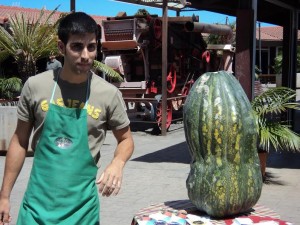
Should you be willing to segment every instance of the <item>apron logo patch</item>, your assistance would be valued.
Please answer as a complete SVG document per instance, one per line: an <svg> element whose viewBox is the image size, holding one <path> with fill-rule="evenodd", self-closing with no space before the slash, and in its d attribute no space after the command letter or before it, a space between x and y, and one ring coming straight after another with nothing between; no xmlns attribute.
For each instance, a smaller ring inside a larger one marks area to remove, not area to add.
<svg viewBox="0 0 300 225"><path fill-rule="evenodd" d="M72 146L73 142L69 138L63 137L59 137L55 139L55 145L60 148L62 149L66 149Z"/></svg>

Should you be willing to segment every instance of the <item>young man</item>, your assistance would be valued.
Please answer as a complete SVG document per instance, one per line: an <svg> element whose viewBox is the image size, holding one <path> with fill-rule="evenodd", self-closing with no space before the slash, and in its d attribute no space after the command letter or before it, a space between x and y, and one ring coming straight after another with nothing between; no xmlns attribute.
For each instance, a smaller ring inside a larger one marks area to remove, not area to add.
<svg viewBox="0 0 300 225"><path fill-rule="evenodd" d="M32 146L35 152L33 165L27 189L20 208L17 224L22 225L55 225L72 225L76 224L89 225L99 224L99 201L96 183L99 185L99 192L104 196L116 195L120 190L124 165L132 155L134 146L129 126L129 122L121 95L118 89L90 71L94 59L96 55L98 30L96 22L85 13L76 12L68 15L62 20L58 29L58 47L64 58L64 66L60 69L47 71L41 74L29 78L23 88L18 108L18 123L7 153L4 176L0 196L0 225L6 223L11 219L9 214L10 206L10 195L14 184L22 167L28 147L30 134L34 128ZM111 129L117 141L117 145L112 162L105 169L96 182L97 165L100 157L100 149L104 141L108 127Z"/></svg>

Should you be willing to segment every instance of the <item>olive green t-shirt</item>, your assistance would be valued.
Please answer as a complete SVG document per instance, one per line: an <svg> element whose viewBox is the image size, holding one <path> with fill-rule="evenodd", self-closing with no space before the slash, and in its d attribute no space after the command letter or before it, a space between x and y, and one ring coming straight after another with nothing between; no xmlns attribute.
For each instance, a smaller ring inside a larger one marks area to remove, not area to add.
<svg viewBox="0 0 300 225"><path fill-rule="evenodd" d="M103 144L106 135L107 129L117 130L125 127L130 124L121 92L114 86L95 74L91 72L90 78L90 87L87 91L88 82L77 84L69 83L59 78L54 94L53 102L52 103L63 107L80 108L84 107L86 99L88 99L87 109L88 117L88 140L91 153L97 165L100 157L100 149ZM36 145L39 139L43 126L43 122L48 110L49 104L56 80L60 69L55 70L50 70L31 77L27 80L23 87L18 107L17 115L20 120L33 123L34 129L32 138L31 147L34 151Z"/></svg>

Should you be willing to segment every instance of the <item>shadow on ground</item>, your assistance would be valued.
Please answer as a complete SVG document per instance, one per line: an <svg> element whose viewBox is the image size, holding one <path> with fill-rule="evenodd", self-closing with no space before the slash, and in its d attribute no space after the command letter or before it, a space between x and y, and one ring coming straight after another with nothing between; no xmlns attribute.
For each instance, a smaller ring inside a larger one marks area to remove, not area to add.
<svg viewBox="0 0 300 225"><path fill-rule="evenodd" d="M159 135L161 134L161 130L156 123L150 122L144 122L140 121L142 122L131 122L130 127L131 131L134 132L144 132L148 134L155 135ZM173 122L170 126L167 132L167 134L171 134L173 132L178 130L183 129L183 124L180 122Z"/></svg>
<svg viewBox="0 0 300 225"><path fill-rule="evenodd" d="M131 122L130 124L130 128L132 132L136 132L140 131L148 133L151 133L152 129L153 131L154 124L150 123L136 122Z"/></svg>
<svg viewBox="0 0 300 225"><path fill-rule="evenodd" d="M182 142L182 143L177 144L152 153L147 154L137 158L132 159L131 161L136 161L152 163L160 163L164 162L175 163L179 163L190 164L191 160L191 159L186 142Z"/></svg>
<svg viewBox="0 0 300 225"><path fill-rule="evenodd" d="M264 180L264 184L277 185L283 186L286 185L286 182L281 181L279 176L276 176L271 172L266 171L265 177Z"/></svg>
<svg viewBox="0 0 300 225"><path fill-rule="evenodd" d="M281 152L271 151L268 156L267 162L267 170L269 169L268 168L285 169L300 169L300 152L293 152L283 151ZM268 171L266 171L266 176L264 182L265 184L278 185L286 185L286 183L281 181L279 176L277 176L273 173Z"/></svg>

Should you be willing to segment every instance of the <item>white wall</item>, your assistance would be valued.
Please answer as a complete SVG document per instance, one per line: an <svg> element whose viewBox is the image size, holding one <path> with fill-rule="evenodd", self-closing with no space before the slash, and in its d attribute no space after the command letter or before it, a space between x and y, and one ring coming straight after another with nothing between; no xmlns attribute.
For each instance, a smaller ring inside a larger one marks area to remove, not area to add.
<svg viewBox="0 0 300 225"><path fill-rule="evenodd" d="M9 143L13 133L15 130L17 122L17 107L15 106L0 106L0 150L7 150L8 148Z"/></svg>

